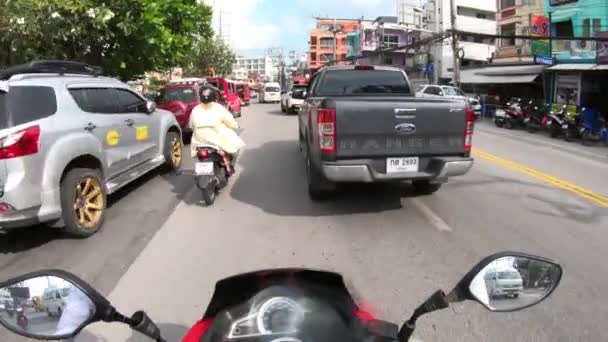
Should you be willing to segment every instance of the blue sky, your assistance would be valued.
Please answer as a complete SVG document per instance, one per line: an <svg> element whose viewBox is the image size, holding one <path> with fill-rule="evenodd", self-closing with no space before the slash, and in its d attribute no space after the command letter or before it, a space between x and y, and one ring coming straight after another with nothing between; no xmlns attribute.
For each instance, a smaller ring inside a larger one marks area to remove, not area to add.
<svg viewBox="0 0 608 342"><path fill-rule="evenodd" d="M283 47L285 51L295 50L299 53L306 51L310 29L314 26L313 16L324 16L346 18L358 18L362 16L366 18L374 18L381 15L396 15L396 0L206 0L205 2L212 5L215 1L214 27L217 31L219 24L219 9L222 9L223 30L229 30L231 39L234 48L244 55L259 55L268 47Z"/></svg>

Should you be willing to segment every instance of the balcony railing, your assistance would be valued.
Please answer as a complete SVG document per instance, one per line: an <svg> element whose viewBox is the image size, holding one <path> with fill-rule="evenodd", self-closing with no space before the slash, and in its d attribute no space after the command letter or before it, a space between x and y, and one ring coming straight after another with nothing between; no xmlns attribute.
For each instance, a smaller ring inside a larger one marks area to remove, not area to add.
<svg viewBox="0 0 608 342"><path fill-rule="evenodd" d="M554 40L552 43L552 55L558 59L596 59L596 41L564 40Z"/></svg>

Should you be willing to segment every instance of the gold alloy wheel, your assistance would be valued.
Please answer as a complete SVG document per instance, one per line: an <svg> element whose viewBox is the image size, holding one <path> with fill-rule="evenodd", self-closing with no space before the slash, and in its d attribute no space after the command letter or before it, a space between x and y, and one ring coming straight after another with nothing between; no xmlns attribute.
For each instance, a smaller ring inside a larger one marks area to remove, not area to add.
<svg viewBox="0 0 608 342"><path fill-rule="evenodd" d="M182 155L182 145L180 140L179 137L173 137L172 141L171 142L171 148L172 148L171 152L171 156L173 164L173 165L177 167L177 166L181 165Z"/></svg>
<svg viewBox="0 0 608 342"><path fill-rule="evenodd" d="M82 228L90 230L96 228L101 219L104 208L105 197L100 184L95 178L90 177L86 177L81 179L77 186L74 198L74 209L78 223Z"/></svg>

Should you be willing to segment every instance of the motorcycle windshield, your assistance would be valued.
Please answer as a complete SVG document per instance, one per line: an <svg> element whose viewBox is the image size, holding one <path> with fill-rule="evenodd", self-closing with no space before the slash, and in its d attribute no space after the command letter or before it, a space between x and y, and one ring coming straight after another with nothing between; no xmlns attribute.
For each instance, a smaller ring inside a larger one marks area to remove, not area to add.
<svg viewBox="0 0 608 342"><path fill-rule="evenodd" d="M281 270L261 271L239 275L219 281L216 285L214 294L203 319L212 319L212 324L201 341L283 341L363 341L366 335L364 325L354 314L357 308L340 275L335 273L298 269L279 269Z"/></svg>

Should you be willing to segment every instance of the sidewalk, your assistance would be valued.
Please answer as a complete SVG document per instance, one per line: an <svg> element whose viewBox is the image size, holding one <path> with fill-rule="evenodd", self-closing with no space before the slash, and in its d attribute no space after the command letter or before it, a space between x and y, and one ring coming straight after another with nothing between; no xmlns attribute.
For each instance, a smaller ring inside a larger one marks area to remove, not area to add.
<svg viewBox="0 0 608 342"><path fill-rule="evenodd" d="M608 163L608 147L600 143L589 146L582 145L581 141L567 142L561 138L552 138L545 132L540 131L536 133L529 133L523 129L514 129L510 130L501 128L495 126L491 118L487 118L477 122L475 127L476 131L487 133L537 145L540 145L557 149L566 152L592 159L598 161L603 161Z"/></svg>

